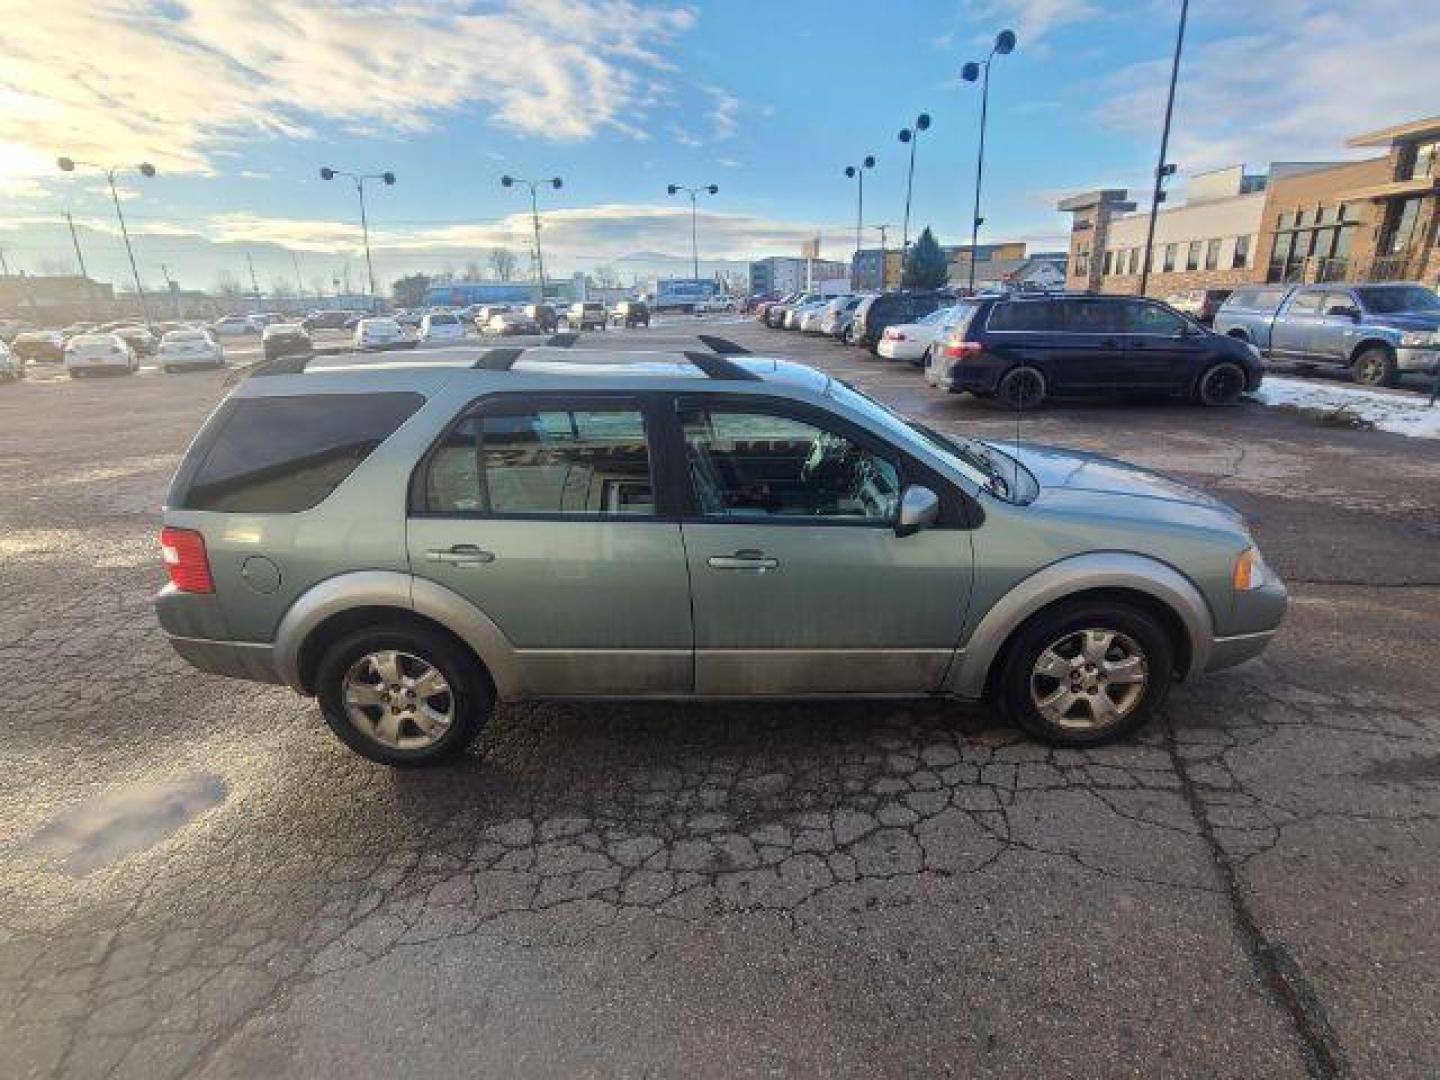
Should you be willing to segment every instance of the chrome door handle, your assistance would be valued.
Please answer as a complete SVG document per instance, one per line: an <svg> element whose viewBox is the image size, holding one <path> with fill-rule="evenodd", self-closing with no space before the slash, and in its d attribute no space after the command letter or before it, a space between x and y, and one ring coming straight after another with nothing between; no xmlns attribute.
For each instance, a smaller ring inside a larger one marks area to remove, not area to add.
<svg viewBox="0 0 1440 1080"><path fill-rule="evenodd" d="M761 551L747 549L735 552L732 556L712 556L707 559L707 565L715 569L738 570L761 573L778 568L779 559L764 556Z"/></svg>
<svg viewBox="0 0 1440 1080"><path fill-rule="evenodd" d="M489 563L495 561L495 555L472 544L458 544L446 549L429 549L426 553L427 562L445 563L461 567L469 567Z"/></svg>

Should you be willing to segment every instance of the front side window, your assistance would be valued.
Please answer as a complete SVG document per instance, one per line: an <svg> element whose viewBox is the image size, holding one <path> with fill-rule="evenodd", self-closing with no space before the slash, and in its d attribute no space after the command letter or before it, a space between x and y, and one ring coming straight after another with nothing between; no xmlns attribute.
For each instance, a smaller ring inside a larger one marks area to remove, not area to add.
<svg viewBox="0 0 1440 1080"><path fill-rule="evenodd" d="M639 407L622 404L575 408L557 404L487 410L465 417L451 431L429 460L424 481L424 508L433 513L496 515L655 515L655 504L645 423Z"/></svg>
<svg viewBox="0 0 1440 1080"><path fill-rule="evenodd" d="M1128 302L1120 306L1124 306L1128 332L1137 334L1155 336L1172 336L1183 332L1186 324L1178 315L1155 304L1139 302Z"/></svg>
<svg viewBox="0 0 1440 1080"><path fill-rule="evenodd" d="M892 523L898 511L901 483L897 466L841 434L792 418L759 411L733 411L686 405L680 411L688 469L700 512L707 518L841 519L857 523Z"/></svg>
<svg viewBox="0 0 1440 1080"><path fill-rule="evenodd" d="M1064 329L1070 333L1114 333L1124 331L1123 318L1120 310L1125 304L1111 300L1080 299L1062 302Z"/></svg>

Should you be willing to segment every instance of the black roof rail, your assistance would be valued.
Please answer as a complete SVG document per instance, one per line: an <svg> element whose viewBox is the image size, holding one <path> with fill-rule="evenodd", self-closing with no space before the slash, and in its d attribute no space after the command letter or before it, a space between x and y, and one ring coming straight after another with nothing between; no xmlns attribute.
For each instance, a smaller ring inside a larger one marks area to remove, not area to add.
<svg viewBox="0 0 1440 1080"><path fill-rule="evenodd" d="M742 367L723 356L695 351L687 351L683 355L697 368L711 379L731 381L760 381L760 376Z"/></svg>
<svg viewBox="0 0 1440 1080"><path fill-rule="evenodd" d="M716 336L704 334L698 334L698 340L717 355L749 355L751 351L728 339Z"/></svg>
<svg viewBox="0 0 1440 1080"><path fill-rule="evenodd" d="M520 357L526 350L522 348L510 347L490 348L482 353L471 367L477 370L500 371L509 371Z"/></svg>
<svg viewBox="0 0 1440 1080"><path fill-rule="evenodd" d="M571 348L579 339L580 335L577 333L555 333L545 343L545 347L564 348Z"/></svg>

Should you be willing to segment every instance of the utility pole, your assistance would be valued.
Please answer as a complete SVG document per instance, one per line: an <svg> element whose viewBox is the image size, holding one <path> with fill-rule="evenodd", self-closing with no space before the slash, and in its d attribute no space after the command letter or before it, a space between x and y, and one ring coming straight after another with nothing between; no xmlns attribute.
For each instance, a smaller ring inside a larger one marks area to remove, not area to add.
<svg viewBox="0 0 1440 1080"><path fill-rule="evenodd" d="M63 213L69 229L81 277L88 279L88 274L71 211L67 208Z"/></svg>
<svg viewBox="0 0 1440 1080"><path fill-rule="evenodd" d="M1163 182L1175 170L1166 163L1176 87L1188 12L1188 0L1181 0L1181 10L1172 64L1158 160L1154 180L1151 205L1147 228L1147 239L1142 262L1142 270L1138 288L1138 295L1146 295L1152 262L1154 239L1159 203L1164 200ZM1102 254L1096 250L1093 255L1098 259Z"/></svg>
<svg viewBox="0 0 1440 1080"><path fill-rule="evenodd" d="M252 255L248 252L246 254L247 264L252 284L252 294L256 309L258 310L261 294L256 276Z"/></svg>
<svg viewBox="0 0 1440 1080"><path fill-rule="evenodd" d="M292 250L291 252L293 265L296 276L296 287L297 297L303 300L304 296L304 285L297 253Z"/></svg>
<svg viewBox="0 0 1440 1080"><path fill-rule="evenodd" d="M182 306L178 288L169 274L167 264L161 263L160 266L167 288L172 299L177 320L183 318Z"/></svg>
<svg viewBox="0 0 1440 1080"><path fill-rule="evenodd" d="M0 274L6 277L10 277L10 271L5 256L5 249L0 246Z"/></svg>

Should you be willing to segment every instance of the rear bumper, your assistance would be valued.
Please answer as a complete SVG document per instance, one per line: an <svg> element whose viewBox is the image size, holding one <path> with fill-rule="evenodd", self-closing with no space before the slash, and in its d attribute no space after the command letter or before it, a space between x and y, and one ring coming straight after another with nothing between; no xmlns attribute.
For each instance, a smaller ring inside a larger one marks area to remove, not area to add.
<svg viewBox="0 0 1440 1080"><path fill-rule="evenodd" d="M173 649L193 667L208 673L244 680L283 684L274 662L273 647L267 644L213 640L166 635Z"/></svg>

